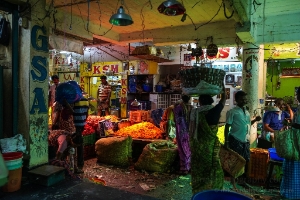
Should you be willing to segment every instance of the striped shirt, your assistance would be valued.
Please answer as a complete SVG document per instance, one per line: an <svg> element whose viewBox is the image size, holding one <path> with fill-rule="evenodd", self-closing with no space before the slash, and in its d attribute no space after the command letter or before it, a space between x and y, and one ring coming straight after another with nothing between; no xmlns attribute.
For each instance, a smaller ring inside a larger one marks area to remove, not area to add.
<svg viewBox="0 0 300 200"><path fill-rule="evenodd" d="M73 112L74 110L73 115L74 124L77 128L79 126L84 127L86 123L87 115L89 107L89 103L87 99L83 97L79 102L74 103Z"/></svg>
<svg viewBox="0 0 300 200"><path fill-rule="evenodd" d="M110 98L110 96L109 96L111 92L111 87L108 83L106 84L100 84L98 88L98 96L99 94L98 99L102 102L103 102Z"/></svg>

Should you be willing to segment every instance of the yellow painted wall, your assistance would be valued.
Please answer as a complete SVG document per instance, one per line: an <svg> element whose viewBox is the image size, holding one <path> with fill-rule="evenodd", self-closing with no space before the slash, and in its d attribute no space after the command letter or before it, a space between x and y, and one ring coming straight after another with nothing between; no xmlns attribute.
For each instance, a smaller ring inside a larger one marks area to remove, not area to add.
<svg viewBox="0 0 300 200"><path fill-rule="evenodd" d="M264 56L266 60L270 58L277 59L285 59L296 58L300 58L300 43L284 43L280 44L273 44L265 45L264 50L265 48L264 55Z"/></svg>

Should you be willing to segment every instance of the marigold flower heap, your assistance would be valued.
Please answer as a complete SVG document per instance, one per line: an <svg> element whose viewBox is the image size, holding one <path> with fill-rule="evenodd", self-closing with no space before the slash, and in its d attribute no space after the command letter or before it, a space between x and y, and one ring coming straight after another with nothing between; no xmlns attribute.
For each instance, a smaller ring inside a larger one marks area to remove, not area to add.
<svg viewBox="0 0 300 200"><path fill-rule="evenodd" d="M149 122L140 122L142 123L135 124L131 126L125 127L115 132L115 136L130 136L133 138L152 139L159 139L163 138L163 132L157 127L153 124Z"/></svg>

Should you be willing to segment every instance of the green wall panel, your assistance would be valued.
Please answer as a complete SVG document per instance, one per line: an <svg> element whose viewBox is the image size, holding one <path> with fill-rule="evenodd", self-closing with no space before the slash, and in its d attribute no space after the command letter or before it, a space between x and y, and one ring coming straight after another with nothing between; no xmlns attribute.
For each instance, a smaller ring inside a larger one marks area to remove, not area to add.
<svg viewBox="0 0 300 200"><path fill-rule="evenodd" d="M281 72L282 69L289 68L293 68L295 67L300 68L300 61L296 61L294 65L293 63L292 65L291 60L285 60L283 61L279 61L280 65L279 68L277 63L272 65L268 65L267 72L267 84L266 89L268 94L274 97L277 97L294 96L295 88L300 86L300 77L286 78L280 78L281 83L279 88L277 88L277 84L278 76Z"/></svg>

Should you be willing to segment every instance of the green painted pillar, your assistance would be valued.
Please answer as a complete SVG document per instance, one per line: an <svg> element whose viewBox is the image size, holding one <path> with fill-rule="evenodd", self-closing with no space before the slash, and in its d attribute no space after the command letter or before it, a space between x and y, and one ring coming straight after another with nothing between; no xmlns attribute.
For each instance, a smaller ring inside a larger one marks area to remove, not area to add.
<svg viewBox="0 0 300 200"><path fill-rule="evenodd" d="M25 16L25 20L28 19L28 26L21 27L20 34L20 96L19 103L20 101L19 116L19 132L23 134L28 143L27 148L29 156L23 166L26 167L31 168L48 162L48 83L48 60L49 52L48 48L49 28L49 19L46 7L46 0L42 0L38 1L34 0L28 0L31 5L30 16Z"/></svg>
<svg viewBox="0 0 300 200"><path fill-rule="evenodd" d="M242 77L243 75L242 90L248 94L247 96L248 100L248 104L250 116L253 120L257 116L261 116L260 106L259 103L259 99L262 95L261 94L262 92L260 83L261 75L263 70L264 64L263 60L264 56L263 45L261 48L259 45L249 44L245 44L243 47L243 68ZM251 126L250 131L250 141L251 147L256 147L257 143L257 122Z"/></svg>

